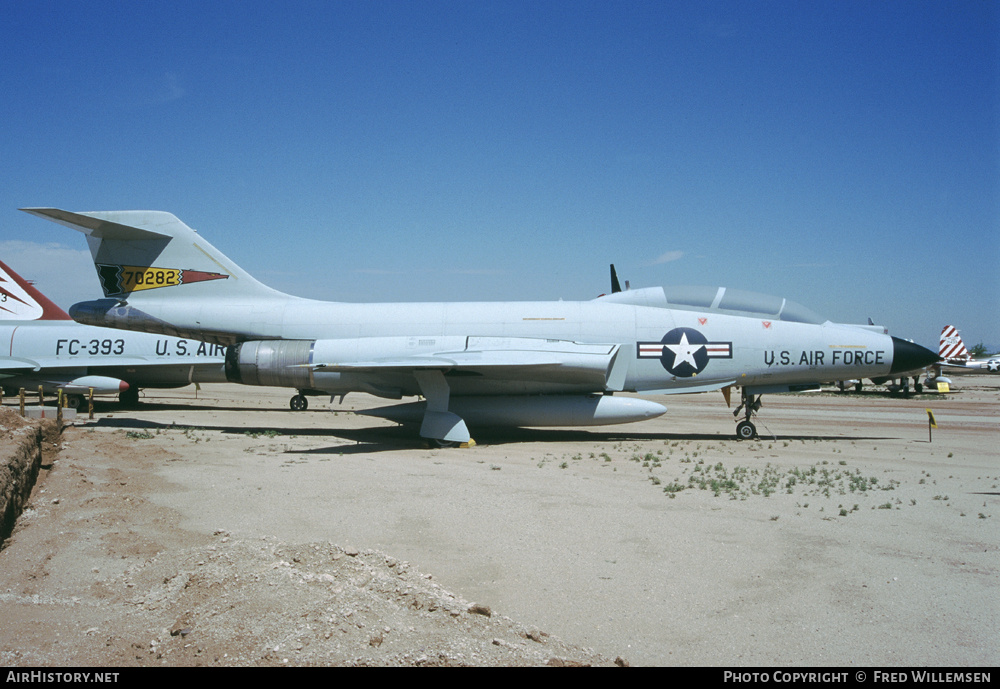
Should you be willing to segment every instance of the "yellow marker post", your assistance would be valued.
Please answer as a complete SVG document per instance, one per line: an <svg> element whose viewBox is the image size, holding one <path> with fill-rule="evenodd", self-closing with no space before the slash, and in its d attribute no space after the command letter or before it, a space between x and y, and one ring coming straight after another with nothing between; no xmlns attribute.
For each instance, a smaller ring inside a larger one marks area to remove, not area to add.
<svg viewBox="0 0 1000 689"><path fill-rule="evenodd" d="M936 420L932 411L929 407L926 411L928 419L929 442L932 442L932 428L937 428Z"/></svg>

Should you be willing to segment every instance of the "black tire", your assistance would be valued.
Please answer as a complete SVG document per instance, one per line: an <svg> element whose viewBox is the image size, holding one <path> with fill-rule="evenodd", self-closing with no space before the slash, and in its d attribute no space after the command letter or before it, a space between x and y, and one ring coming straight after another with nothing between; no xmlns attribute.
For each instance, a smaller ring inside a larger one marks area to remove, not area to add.
<svg viewBox="0 0 1000 689"><path fill-rule="evenodd" d="M308 409L308 399L303 395L299 394L292 397L290 401L290 409L293 411L304 411Z"/></svg>
<svg viewBox="0 0 1000 689"><path fill-rule="evenodd" d="M757 437L757 432L754 424L748 421L742 421L737 424L736 433L738 440L751 440Z"/></svg>

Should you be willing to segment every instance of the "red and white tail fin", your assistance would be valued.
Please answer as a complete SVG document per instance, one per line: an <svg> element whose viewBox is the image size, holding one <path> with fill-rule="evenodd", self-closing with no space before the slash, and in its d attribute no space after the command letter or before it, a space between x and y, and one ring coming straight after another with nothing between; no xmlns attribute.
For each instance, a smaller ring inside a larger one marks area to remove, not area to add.
<svg viewBox="0 0 1000 689"><path fill-rule="evenodd" d="M939 355L942 359L949 360L967 360L971 357L961 338L957 329L952 325L946 325L942 330L939 345Z"/></svg>
<svg viewBox="0 0 1000 689"><path fill-rule="evenodd" d="M27 281L13 271L4 263L0 261L0 321L71 320L70 316L46 297Z"/></svg>

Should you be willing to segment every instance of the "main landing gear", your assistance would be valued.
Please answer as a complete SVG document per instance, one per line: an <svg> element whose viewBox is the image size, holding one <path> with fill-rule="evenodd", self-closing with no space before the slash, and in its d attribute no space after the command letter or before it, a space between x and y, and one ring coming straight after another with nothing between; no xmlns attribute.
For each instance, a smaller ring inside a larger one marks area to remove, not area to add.
<svg viewBox="0 0 1000 689"><path fill-rule="evenodd" d="M306 396L300 392L291 398L289 404L291 411L304 411L308 409L308 400Z"/></svg>
<svg viewBox="0 0 1000 689"><path fill-rule="evenodd" d="M760 409L761 403L761 395L756 395L748 394L745 388L741 392L741 403L733 413L734 417L738 417L741 411L745 409L745 418L737 424L736 431L737 439L742 440L751 440L758 437L756 427L751 421L752 415Z"/></svg>
<svg viewBox="0 0 1000 689"><path fill-rule="evenodd" d="M131 385L129 388L119 393L119 403L126 408L133 408L139 405L139 388Z"/></svg>

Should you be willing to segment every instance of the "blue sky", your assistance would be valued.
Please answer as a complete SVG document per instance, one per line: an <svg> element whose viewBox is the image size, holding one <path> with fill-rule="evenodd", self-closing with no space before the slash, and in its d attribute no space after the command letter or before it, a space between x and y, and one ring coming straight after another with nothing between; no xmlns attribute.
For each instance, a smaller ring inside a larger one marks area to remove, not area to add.
<svg viewBox="0 0 1000 689"><path fill-rule="evenodd" d="M897 335L933 346L944 323L958 325L968 343L1000 344L1000 5L987 1L494 2L467 0L456 2L61 2L0 0L0 257L64 306L101 295L81 235L15 210L23 206L52 206L73 210L150 209L171 211L263 282L294 295L349 301L588 299L609 290L608 263L635 287L664 284L722 285L786 296L836 321L863 322L870 316Z"/></svg>

